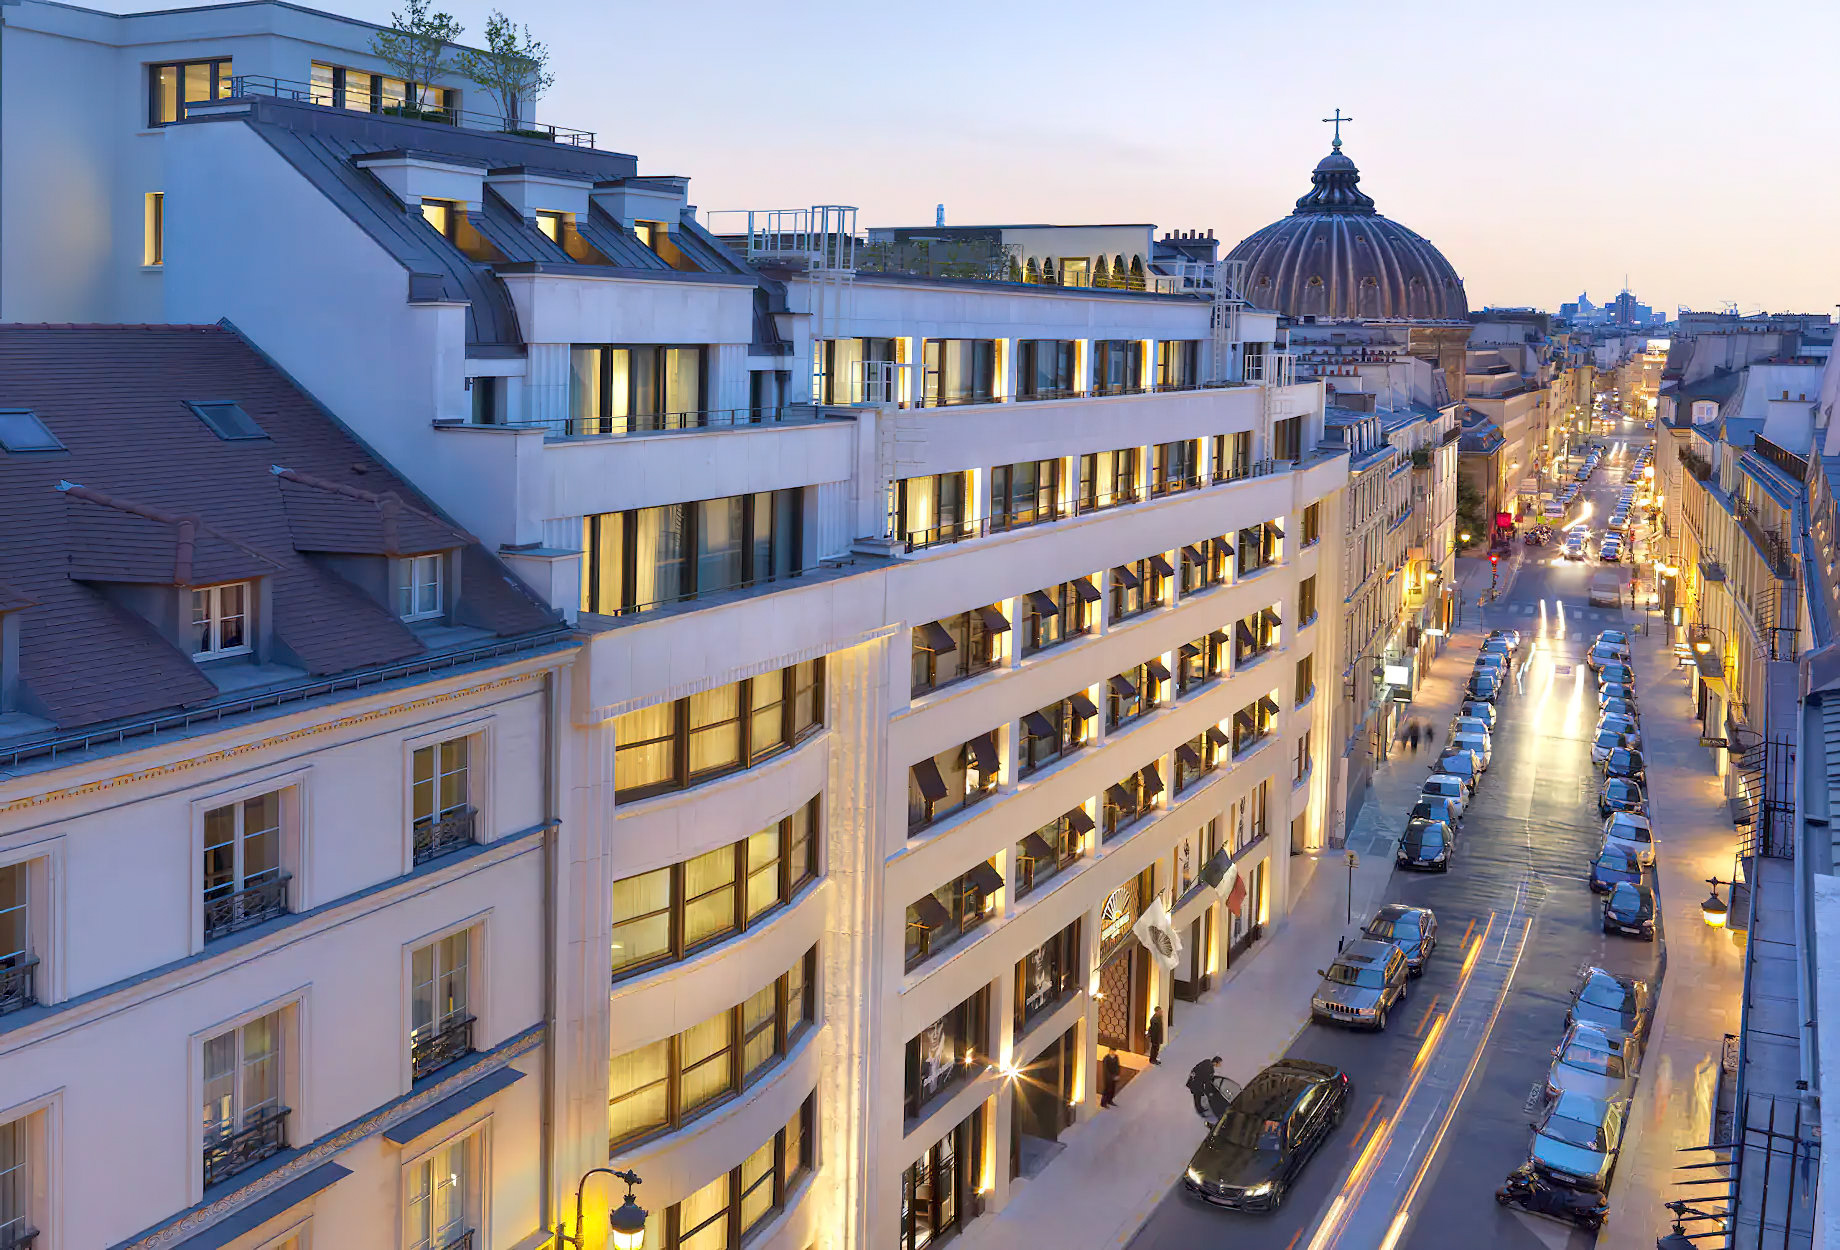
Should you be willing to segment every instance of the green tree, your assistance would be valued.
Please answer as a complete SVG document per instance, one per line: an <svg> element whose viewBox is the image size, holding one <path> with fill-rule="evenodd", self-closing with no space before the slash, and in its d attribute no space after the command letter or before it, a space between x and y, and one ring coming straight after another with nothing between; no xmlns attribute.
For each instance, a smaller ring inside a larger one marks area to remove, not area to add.
<svg viewBox="0 0 1840 1250"><path fill-rule="evenodd" d="M1470 477L1459 474L1457 481L1457 505L1456 524L1458 533L1457 548L1459 552L1467 545L1462 541L1461 534L1468 533L1471 537L1472 543L1481 540L1487 533L1484 503L1481 493Z"/></svg>
<svg viewBox="0 0 1840 1250"><path fill-rule="evenodd" d="M488 17L485 32L485 50L461 50L456 62L456 71L497 99L507 129L517 129L519 120L553 84L555 78L548 70L549 53L546 44L533 39L527 26L518 26L496 9Z"/></svg>
<svg viewBox="0 0 1840 1250"><path fill-rule="evenodd" d="M401 79L417 88L430 86L437 77L453 70L446 53L463 31L462 25L446 12L430 12L430 0L406 0L405 10L391 14L391 27L373 36L371 46L373 54L390 66ZM411 110L421 105L419 96L407 102Z"/></svg>

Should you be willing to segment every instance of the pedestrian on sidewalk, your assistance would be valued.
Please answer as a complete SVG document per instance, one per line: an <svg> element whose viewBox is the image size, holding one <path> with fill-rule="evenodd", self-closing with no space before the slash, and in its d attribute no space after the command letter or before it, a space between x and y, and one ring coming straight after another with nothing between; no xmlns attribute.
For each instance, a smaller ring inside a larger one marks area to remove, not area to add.
<svg viewBox="0 0 1840 1250"><path fill-rule="evenodd" d="M1147 1035L1149 1046L1149 1062L1153 1065L1161 1065L1159 1056L1165 1040L1165 1027L1161 1007L1156 1007L1153 1011L1147 1026Z"/></svg>
<svg viewBox="0 0 1840 1250"><path fill-rule="evenodd" d="M1426 722L1424 734L1426 746L1428 751L1434 750L1435 746L1436 732L1435 728L1431 723Z"/></svg>
<svg viewBox="0 0 1840 1250"><path fill-rule="evenodd" d="M1101 1097L1100 1104L1103 1109L1114 1106L1120 1078L1120 1062L1115 1049L1107 1051L1101 1062Z"/></svg>
<svg viewBox="0 0 1840 1250"><path fill-rule="evenodd" d="M1415 757L1420 739L1420 724L1415 720L1410 723L1407 730L1407 741L1409 754Z"/></svg>

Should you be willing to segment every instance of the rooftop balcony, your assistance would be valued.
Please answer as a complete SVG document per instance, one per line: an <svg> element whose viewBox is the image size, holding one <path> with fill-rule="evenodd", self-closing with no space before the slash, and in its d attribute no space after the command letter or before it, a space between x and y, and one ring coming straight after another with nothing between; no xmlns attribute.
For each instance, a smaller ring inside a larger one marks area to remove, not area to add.
<svg viewBox="0 0 1840 1250"><path fill-rule="evenodd" d="M595 148L595 133L531 120L445 107L404 103L387 103L385 97L377 97L366 111L406 119L446 125L467 129L492 131L506 135L582 148ZM343 108L323 86L264 75L235 75L231 80L229 99L257 96L314 104L329 108Z"/></svg>

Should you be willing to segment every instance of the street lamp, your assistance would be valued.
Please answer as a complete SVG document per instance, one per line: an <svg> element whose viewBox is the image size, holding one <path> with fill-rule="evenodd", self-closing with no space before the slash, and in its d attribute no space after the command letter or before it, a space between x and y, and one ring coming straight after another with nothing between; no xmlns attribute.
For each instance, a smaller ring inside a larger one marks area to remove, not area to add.
<svg viewBox="0 0 1840 1250"><path fill-rule="evenodd" d="M622 1206L609 1212L610 1230L609 1244L613 1250L643 1250L648 1213L636 1203L632 1188L643 1181L634 1170L616 1170L602 1167L592 1169L583 1175L577 1189L575 1234L570 1236L559 1221L555 1233L558 1248L565 1243L584 1250L584 1192L589 1178L598 1173L606 1174L626 1183L627 1189Z"/></svg>
<svg viewBox="0 0 1840 1250"><path fill-rule="evenodd" d="M1707 879L1713 891L1702 904L1702 915L1705 922L1709 927L1718 928L1726 927L1729 910L1728 904L1719 897L1719 886L1736 883L1724 881L1716 877Z"/></svg>

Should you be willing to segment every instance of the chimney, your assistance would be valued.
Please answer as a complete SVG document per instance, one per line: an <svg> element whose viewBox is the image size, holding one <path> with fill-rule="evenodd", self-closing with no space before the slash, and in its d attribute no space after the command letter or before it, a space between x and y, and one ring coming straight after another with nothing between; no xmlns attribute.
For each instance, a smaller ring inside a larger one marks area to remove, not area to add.
<svg viewBox="0 0 1840 1250"><path fill-rule="evenodd" d="M1208 228L1206 236L1208 239L1212 239L1216 236L1213 228Z"/></svg>
<svg viewBox="0 0 1840 1250"><path fill-rule="evenodd" d="M936 218L935 223L936 227L943 227L945 224L945 207L943 203L936 205Z"/></svg>

